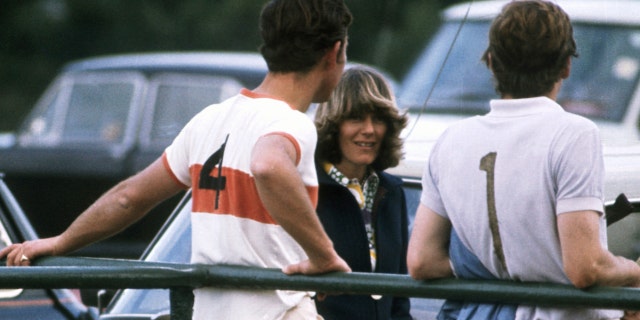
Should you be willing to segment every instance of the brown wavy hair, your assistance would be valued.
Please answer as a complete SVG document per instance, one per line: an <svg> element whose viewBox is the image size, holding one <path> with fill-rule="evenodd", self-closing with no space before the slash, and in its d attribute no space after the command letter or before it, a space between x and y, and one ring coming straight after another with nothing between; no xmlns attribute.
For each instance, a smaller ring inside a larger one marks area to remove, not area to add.
<svg viewBox="0 0 640 320"><path fill-rule="evenodd" d="M381 171L397 165L402 157L402 148L403 142L399 135L406 126L408 121L406 115L399 112L392 89L382 74L372 68L358 65L346 70L333 93L328 101L319 105L316 111L315 122L318 134L318 141L316 151L316 161L322 162L327 161L334 164L339 163L343 156L338 144L340 125L347 119L359 118L369 114L373 114L386 123L387 129L381 145L379 154L371 165L374 170Z"/></svg>
<svg viewBox="0 0 640 320"><path fill-rule="evenodd" d="M571 23L568 15L555 3L539 0L530 0L526 1L513 1L505 5L499 15L494 20L489 31L489 45L481 59L493 70L496 90L500 95L509 94L516 98L542 96L551 91L555 83L560 79L568 66L569 58L578 56Z"/></svg>

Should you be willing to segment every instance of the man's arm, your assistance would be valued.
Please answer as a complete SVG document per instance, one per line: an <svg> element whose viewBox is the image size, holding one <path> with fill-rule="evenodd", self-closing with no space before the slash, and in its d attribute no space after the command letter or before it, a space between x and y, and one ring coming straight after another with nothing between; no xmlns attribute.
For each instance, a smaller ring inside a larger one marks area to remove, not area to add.
<svg viewBox="0 0 640 320"><path fill-rule="evenodd" d="M407 254L407 264L409 273L414 279L423 280L436 278L453 277L453 272L451 268L448 247L450 240L451 224L449 220L444 218L422 204L420 204L417 210Z"/></svg>
<svg viewBox="0 0 640 320"><path fill-rule="evenodd" d="M7 256L7 266L29 265L30 261L25 261L20 258L24 255L32 260L38 257L48 255L62 255L76 250L95 242L116 234L137 221L159 203L180 191L182 187L172 178L160 159L158 159L141 172L119 183L103 195L87 209L61 234L54 237L25 242L20 244L14 244L0 251L0 258Z"/></svg>
<svg viewBox="0 0 640 320"><path fill-rule="evenodd" d="M339 257L335 251L332 242L325 232L318 218L302 179L296 169L296 151L291 141L279 135L269 135L260 138L254 147L251 158L251 171L254 177L259 195L266 209L271 215L301 246L308 256L309 260L285 267L282 271L288 274L296 273L315 274L333 271L351 271L346 262Z"/></svg>
<svg viewBox="0 0 640 320"><path fill-rule="evenodd" d="M562 253L563 263L565 272L572 283L579 288L584 288L594 285L640 287L640 267L635 262L622 257L616 256L601 246L599 239L599 213L592 211L577 211L558 215L557 221Z"/></svg>

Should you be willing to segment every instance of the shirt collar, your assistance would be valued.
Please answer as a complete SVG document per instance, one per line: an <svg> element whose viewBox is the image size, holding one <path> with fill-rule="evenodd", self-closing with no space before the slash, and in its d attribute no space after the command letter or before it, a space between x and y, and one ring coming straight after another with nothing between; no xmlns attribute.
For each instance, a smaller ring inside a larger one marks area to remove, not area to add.
<svg viewBox="0 0 640 320"><path fill-rule="evenodd" d="M357 179L350 179L338 170L332 163L328 162L324 162L323 167L324 171L335 181L342 186L346 187L350 184L359 184L364 185L365 183L378 185L379 178L375 171L371 170L368 170L368 175L361 184Z"/></svg>
<svg viewBox="0 0 640 320"><path fill-rule="evenodd" d="M505 117L523 116L545 112L562 111L564 110L558 103L547 97L543 96L539 97L518 99L501 99L491 100L490 103L491 110L486 116Z"/></svg>

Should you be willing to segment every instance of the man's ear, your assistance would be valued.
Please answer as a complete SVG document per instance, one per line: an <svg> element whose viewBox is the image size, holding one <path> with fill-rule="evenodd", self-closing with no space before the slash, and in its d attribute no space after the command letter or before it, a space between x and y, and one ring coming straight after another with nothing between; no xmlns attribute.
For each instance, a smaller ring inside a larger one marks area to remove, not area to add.
<svg viewBox="0 0 640 320"><path fill-rule="evenodd" d="M571 70L572 60L570 56L569 58L568 56L566 65L561 74L561 78L563 79L567 79L569 77Z"/></svg>
<svg viewBox="0 0 640 320"><path fill-rule="evenodd" d="M491 54L492 53L488 52L486 57L487 65L490 71L493 73L492 58Z"/></svg>
<svg viewBox="0 0 640 320"><path fill-rule="evenodd" d="M343 41L336 41L333 47L326 52L323 58L325 61L327 67L331 67L336 64L344 63L344 58L342 52L343 49L344 51L343 45Z"/></svg>
<svg viewBox="0 0 640 320"><path fill-rule="evenodd" d="M341 40L336 42L334 45L334 49L335 51L337 46L337 52L335 53L336 61L337 63L342 64L346 63L346 41Z"/></svg>

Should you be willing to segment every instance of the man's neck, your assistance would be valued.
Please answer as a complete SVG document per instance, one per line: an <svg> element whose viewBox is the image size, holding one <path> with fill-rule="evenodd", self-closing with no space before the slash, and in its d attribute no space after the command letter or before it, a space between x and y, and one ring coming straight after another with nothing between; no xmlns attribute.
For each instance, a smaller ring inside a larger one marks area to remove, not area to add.
<svg viewBox="0 0 640 320"><path fill-rule="evenodd" d="M269 72L261 84L252 91L256 93L270 96L284 101L300 112L306 112L311 104L315 90L315 85L309 74L303 75L296 73L275 73Z"/></svg>

